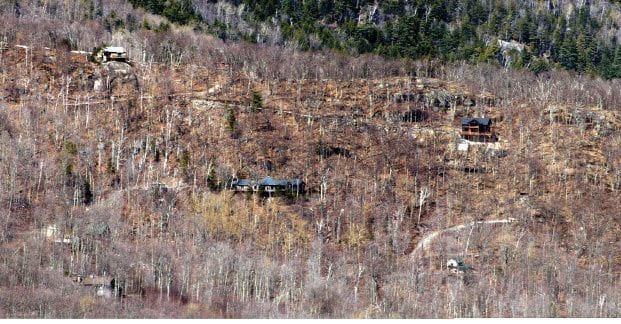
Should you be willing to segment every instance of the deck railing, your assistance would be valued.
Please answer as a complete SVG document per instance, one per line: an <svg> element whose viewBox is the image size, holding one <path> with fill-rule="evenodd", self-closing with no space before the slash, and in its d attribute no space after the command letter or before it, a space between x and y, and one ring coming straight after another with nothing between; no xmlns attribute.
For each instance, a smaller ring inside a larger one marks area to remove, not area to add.
<svg viewBox="0 0 621 324"><path fill-rule="evenodd" d="M463 131L462 129L461 135L464 136L486 136L491 137L495 135L495 132L493 131L486 132L472 131Z"/></svg>

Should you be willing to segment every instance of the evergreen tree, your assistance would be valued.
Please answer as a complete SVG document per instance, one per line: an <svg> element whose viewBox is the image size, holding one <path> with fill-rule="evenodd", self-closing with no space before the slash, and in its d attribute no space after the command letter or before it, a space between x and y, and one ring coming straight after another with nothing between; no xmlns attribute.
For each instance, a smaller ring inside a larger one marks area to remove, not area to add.
<svg viewBox="0 0 621 324"><path fill-rule="evenodd" d="M500 47L498 44L497 40L493 40L486 48L479 58L479 62L490 63L498 63L499 61L500 51Z"/></svg>
<svg viewBox="0 0 621 324"><path fill-rule="evenodd" d="M490 33L494 33L500 30L503 24L503 18L506 17L506 9L502 2L495 2L489 18L486 28Z"/></svg>
<svg viewBox="0 0 621 324"><path fill-rule="evenodd" d="M297 11L294 0L282 0L281 3L281 10L283 14L287 16L294 21L297 21Z"/></svg>
<svg viewBox="0 0 621 324"><path fill-rule="evenodd" d="M238 129L238 124L236 114L233 108L227 103L225 104L226 118L226 124L227 128L231 133L233 135L237 133Z"/></svg>
<svg viewBox="0 0 621 324"><path fill-rule="evenodd" d="M219 184L215 170L215 169L212 162L212 166L210 169L206 180L208 188L213 191L217 191L219 188Z"/></svg>
<svg viewBox="0 0 621 324"><path fill-rule="evenodd" d="M191 23L203 21L199 14L195 11L191 0L170 0L166 1L152 0L128 0L136 8L140 7L152 13L164 16L172 22L182 25L186 25Z"/></svg>
<svg viewBox="0 0 621 324"><path fill-rule="evenodd" d="M547 61L543 58L535 58L531 63L529 66L529 70L535 74L536 75L549 71L550 67Z"/></svg>
<svg viewBox="0 0 621 324"><path fill-rule="evenodd" d="M559 52L559 56L558 60L561 65L565 68L569 70L575 70L579 67L579 63L578 50L575 38L571 34L564 38L564 39Z"/></svg>
<svg viewBox="0 0 621 324"><path fill-rule="evenodd" d="M598 65L598 73L605 79L610 79L616 76L616 70L618 70L618 66L614 66L615 51L616 53L616 45L608 46L602 48L601 59Z"/></svg>
<svg viewBox="0 0 621 324"><path fill-rule="evenodd" d="M252 98L251 110L252 112L256 112L262 109L263 107L263 101L262 97L260 93L256 91L253 91Z"/></svg>
<svg viewBox="0 0 621 324"><path fill-rule="evenodd" d="M581 72L586 71L592 72L596 70L596 66L599 60L599 53L597 49L597 45L595 40L590 31L586 30L579 35L576 41L576 45L579 50L578 55L578 62L579 62L577 70Z"/></svg>
<svg viewBox="0 0 621 324"><path fill-rule="evenodd" d="M517 25L517 30L516 30L518 41L522 43L531 43L532 39L536 34L536 25L534 24L531 11L527 7L526 14L518 20Z"/></svg>
<svg viewBox="0 0 621 324"><path fill-rule="evenodd" d="M561 52L561 48L563 45L565 38L567 27L567 22L564 16L560 16L557 22L556 27L552 36L551 56L554 61L560 61Z"/></svg>
<svg viewBox="0 0 621 324"><path fill-rule="evenodd" d="M316 0L306 0L304 2L302 16L302 21L304 25L309 26L313 26L316 20L318 19L319 15L319 10L318 5Z"/></svg>

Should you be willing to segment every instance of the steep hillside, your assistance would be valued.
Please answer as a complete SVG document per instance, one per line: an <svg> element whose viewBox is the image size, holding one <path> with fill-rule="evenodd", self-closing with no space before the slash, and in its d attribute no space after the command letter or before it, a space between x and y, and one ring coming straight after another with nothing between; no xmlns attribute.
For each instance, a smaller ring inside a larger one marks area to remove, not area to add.
<svg viewBox="0 0 621 324"><path fill-rule="evenodd" d="M0 316L23 318L103 317L332 318L571 317L618 317L621 207L621 100L618 80L604 81L590 76L618 77L618 2L602 1L206 1L17 1L0 3L0 279ZM230 180L267 178L304 180L304 194L273 195L232 192ZM480 143L461 139L461 117L490 117L499 141ZM97 63L89 52L106 44L127 48L130 62ZM448 259L463 257L466 271L446 268Z"/></svg>
<svg viewBox="0 0 621 324"><path fill-rule="evenodd" d="M540 75L464 65L432 66L367 57L351 58L264 48L200 38L200 59L142 63L137 55L131 65L122 62L94 63L87 56L64 49L8 44L1 50L0 167L0 225L2 317L391 317L404 318L468 317L619 316L617 283L621 246L618 236L621 186L619 84L553 72ZM267 196L233 193L227 185L232 178L264 178L303 178L308 191L300 196ZM491 117L500 141L491 144L467 143L460 139L461 117ZM114 278L119 298L98 297L96 288L85 284L89 275ZM452 275L445 266L451 256L462 256L475 272ZM415 248L421 240L431 237L422 249ZM512 220L507 223L483 224L495 220Z"/></svg>
<svg viewBox="0 0 621 324"><path fill-rule="evenodd" d="M556 67L611 78L619 78L619 41L620 9L617 1L480 1L476 0L462 1L378 1L362 0L316 1L274 0L252 1L222 1L172 1L168 6L158 5L161 1L129 1L135 6L169 17L173 22L196 25L223 39L242 39L257 43L274 44L302 50L332 49L353 55L372 53L390 57L401 57L413 59L434 59L444 62L467 61L473 64L484 62L519 69L526 68L537 74ZM196 17L190 24L187 17Z"/></svg>
<svg viewBox="0 0 621 324"><path fill-rule="evenodd" d="M536 74L552 70L565 70L611 79L621 77L621 60L618 27L621 23L619 2L606 0L536 1L498 0L489 1L471 0L465 1L445 0L423 1L318 0L312 1L288 0L235 1L147 0L87 0L70 2L57 0L46 1L14 0L0 4L0 31L4 42L60 47L89 51L103 44L124 45L140 61L168 61L178 59L192 60L184 49L200 50L202 45L195 42L203 36L210 35L226 42L244 41L262 45L314 52L328 50L353 56L373 54L389 58L434 61L436 65L456 62L485 63L521 70L528 70Z"/></svg>

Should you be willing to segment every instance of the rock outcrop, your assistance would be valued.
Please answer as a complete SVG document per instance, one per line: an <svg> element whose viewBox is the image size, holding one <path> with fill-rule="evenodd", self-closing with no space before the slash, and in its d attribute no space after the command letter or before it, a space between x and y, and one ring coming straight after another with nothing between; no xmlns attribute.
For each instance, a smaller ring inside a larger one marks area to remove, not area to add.
<svg viewBox="0 0 621 324"><path fill-rule="evenodd" d="M95 70L93 74L93 91L106 91L113 93L122 89L126 89L137 90L139 86L138 84L138 80L132 67L130 64L122 62L113 61L111 62L101 64L100 68Z"/></svg>

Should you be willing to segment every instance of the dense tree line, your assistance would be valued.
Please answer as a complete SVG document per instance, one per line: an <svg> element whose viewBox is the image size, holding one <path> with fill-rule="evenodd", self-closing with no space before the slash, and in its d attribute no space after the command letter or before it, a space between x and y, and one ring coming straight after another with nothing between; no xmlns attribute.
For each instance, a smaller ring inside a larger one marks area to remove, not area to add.
<svg viewBox="0 0 621 324"><path fill-rule="evenodd" d="M464 60L474 63L483 61L501 63L503 59L496 41L500 39L508 41L514 40L527 46L523 53L516 54L511 66L518 68L527 67L537 73L555 66L570 70L600 75L609 78L620 76L617 53L620 48L615 35L603 35L606 25L613 23L607 15L612 11L604 12L603 18L595 18L591 11L590 2L569 12L554 6L553 1L547 1L548 7L542 7L540 2L496 1L412 1L406 6L403 1L382 1L376 14L362 23L357 19L367 7L365 1L308 1L304 3L318 3L316 8L288 12L284 9L282 13L291 16L293 21L303 23L300 27L284 28L285 39L298 37L300 43L305 44L304 38L314 34L318 35L322 45L353 53L375 53L392 57L407 57L415 60L428 57L440 59L445 62ZM262 10L261 2L257 2L254 10ZM338 24L335 29L328 27L332 22ZM295 34L299 28L305 32ZM264 15L254 15L259 20Z"/></svg>
<svg viewBox="0 0 621 324"><path fill-rule="evenodd" d="M414 1L325 0L201 1L180 0L172 1L152 1L140 0L103 2L96 0L85 0L66 5L58 1L50 1L39 6L36 2L17 0L3 3L1 10L18 18L38 17L63 18L68 22L99 23L109 34L152 31L161 34L171 33L171 24L192 26L195 33L209 33L227 41L243 40L261 44L277 45L299 50L311 51L330 49L347 55L376 54L389 58L426 59L446 63L464 61L474 64L484 62L519 69L527 69L537 74L553 69L562 69L595 75L608 79L621 77L621 49L616 30L621 23L619 2L599 1L530 1L504 0L482 1L477 0L459 1L452 0ZM76 41L76 32L51 32L49 38L72 48L82 47ZM155 21L146 18L145 12L157 14L168 19ZM501 46L498 41L517 42L520 48Z"/></svg>
<svg viewBox="0 0 621 324"><path fill-rule="evenodd" d="M165 16L178 23L194 23L224 39L239 38L255 42L270 41L261 35L260 23L279 28L279 43L304 50L329 48L351 54L374 53L390 57L403 57L413 59L432 58L447 62L464 60L472 63L483 62L502 64L507 63L507 55L511 56L510 65L515 68L527 68L537 74L555 67L610 78L621 77L618 54L621 49L616 34L611 32L620 22L614 18L619 9L617 4L604 1L569 2L553 1L533 1L523 2L511 0L480 1L476 0L460 1L449 0L415 1L315 0L311 1L292 0L264 1L220 1L216 4L196 4L206 14L226 2L243 9L241 18L246 23L242 25L235 25L218 18L204 20L188 1L130 1L135 5ZM497 43L499 39L518 42L526 46L522 52L502 53Z"/></svg>
<svg viewBox="0 0 621 324"><path fill-rule="evenodd" d="M147 0L128 0L134 6L143 8L153 13L164 16L172 22L184 25L200 21L200 16L194 11L191 0L169 1Z"/></svg>

